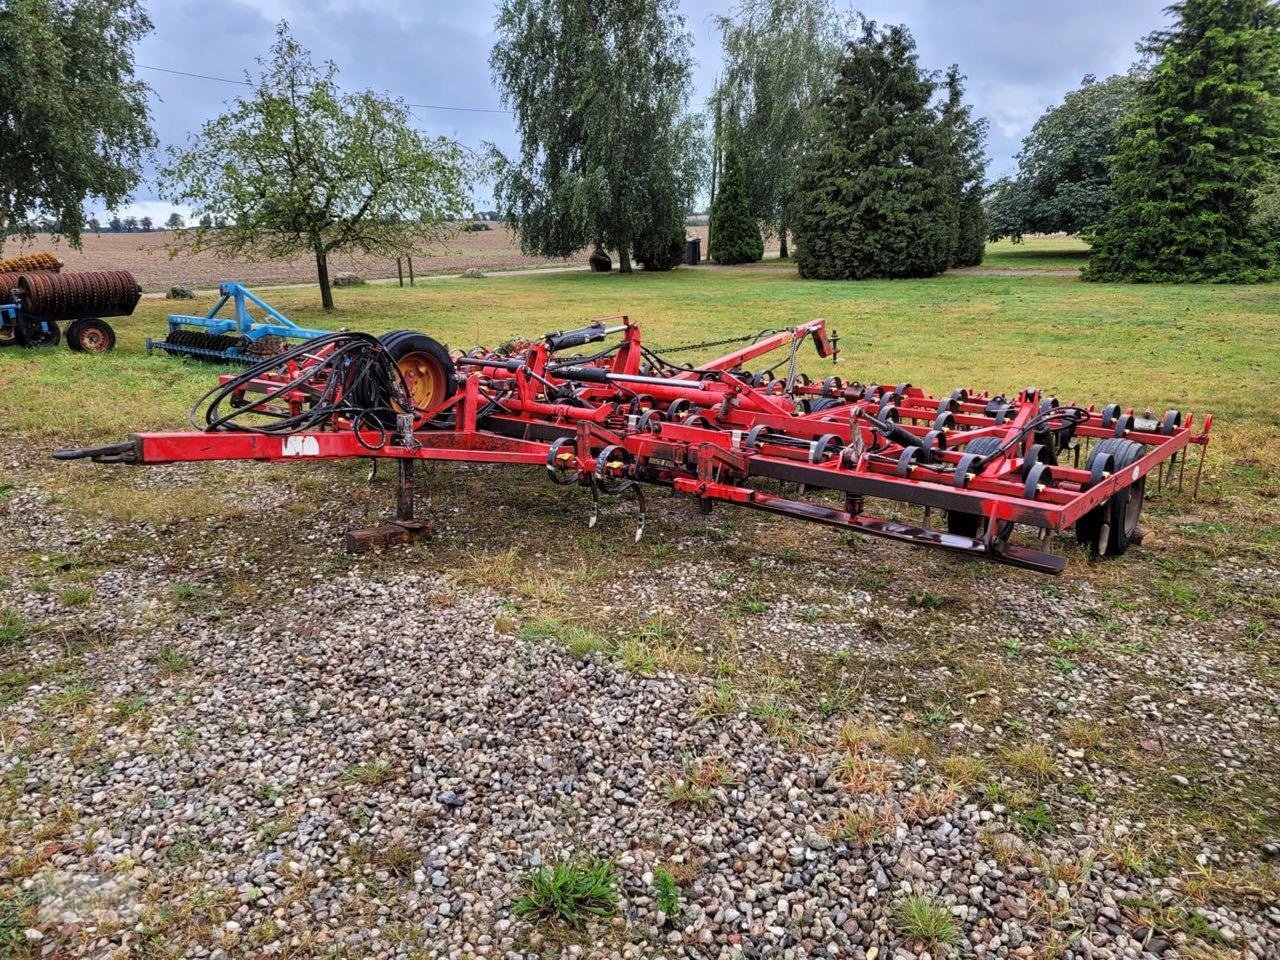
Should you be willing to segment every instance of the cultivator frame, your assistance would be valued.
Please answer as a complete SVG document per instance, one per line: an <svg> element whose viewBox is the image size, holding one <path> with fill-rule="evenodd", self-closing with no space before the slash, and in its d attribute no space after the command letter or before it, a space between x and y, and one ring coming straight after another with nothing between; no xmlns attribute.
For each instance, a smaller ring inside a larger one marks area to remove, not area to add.
<svg viewBox="0 0 1280 960"><path fill-rule="evenodd" d="M224 421L213 431L134 434L119 444L59 452L58 458L145 464L217 460L287 461L360 457L398 461L397 522L349 537L353 549L409 538L426 526L413 518L412 464L420 460L543 466L557 484L580 485L592 493L592 525L601 496L634 496L640 508L637 539L643 529L647 485L694 497L704 511L725 503L1050 573L1062 572L1065 558L1012 542L1015 525L1036 529L1043 547L1049 534L1071 530L1097 554L1120 553L1142 533L1138 523L1147 478L1154 470L1162 484L1182 479L1188 446L1199 445L1196 486L1213 417L1196 434L1193 415L1171 410L1159 418L1110 405L1101 410L1062 404L1031 386L1011 397L961 389L939 398L909 384L863 384L830 377L818 384L797 372L797 350L810 339L821 357L837 357L822 319L756 336L739 349L697 366L674 364L642 344L639 326L618 315L580 329L452 356L427 338L403 331L382 338L403 376L395 396L414 398L413 413L384 411L380 421L334 415L318 429L276 432L268 419L298 416L333 397L331 384L324 377L309 378L329 347L308 355L304 345L279 362L220 379L232 409L269 416L262 428ZM924 508L919 524L866 511L869 499ZM787 355L763 372L747 373L745 366L784 348ZM615 337L617 344L586 356L565 354Z"/></svg>
<svg viewBox="0 0 1280 960"><path fill-rule="evenodd" d="M331 331L301 327L239 282L222 282L219 287L220 298L204 316L169 314L167 336L162 339L149 338L144 342L148 356L158 349L172 355L222 363L255 364L277 352L285 341L314 339L328 335ZM249 310L250 303L264 314L264 320L257 321ZM225 316L221 312L230 303L233 315Z"/></svg>

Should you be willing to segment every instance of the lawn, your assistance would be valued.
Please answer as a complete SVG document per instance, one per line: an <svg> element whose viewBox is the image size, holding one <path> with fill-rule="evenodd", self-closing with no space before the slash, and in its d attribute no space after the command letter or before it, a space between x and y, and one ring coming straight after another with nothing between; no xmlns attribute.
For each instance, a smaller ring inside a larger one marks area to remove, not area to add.
<svg viewBox="0 0 1280 960"><path fill-rule="evenodd" d="M1027 236L1018 242L1006 240L988 245L986 256L982 267L988 269L1012 269L1046 271L1077 271L1087 262L1089 247L1078 238L1058 235L1047 236Z"/></svg>
<svg viewBox="0 0 1280 960"><path fill-rule="evenodd" d="M373 286L335 291L339 309L326 317L311 288L271 290L267 298L300 324L377 331L418 328L459 349L579 325L597 316L628 313L658 347L725 338L823 316L840 336L840 363L805 358L809 374L925 386L936 392L963 385L1009 392L1033 384L1063 399L1215 416L1201 500L1167 490L1150 499L1147 515L1156 542L1116 561L1092 563L1071 543L1069 574L1059 581L727 510L703 519L681 502L656 497L644 542L632 544L626 504L588 531L581 490L556 491L535 471L431 470L427 512L441 520L438 539L387 558L502 596L501 632L561 640L575 653L616 652L630 669L690 671L745 691L788 743L803 739L804 726L851 716L893 726L904 754L944 764L966 795L983 795L1030 818L1129 818L1145 869L1195 870L1200 843L1212 846L1215 868L1256 861L1262 843L1280 830L1280 773L1264 740L1275 730L1279 616L1275 568L1280 536L1280 286L1203 287L1093 285L1071 276L949 275L921 282L803 283L788 264L776 264L603 276L585 272L427 281L412 289ZM132 430L182 427L188 406L215 380L216 368L144 353L144 338L161 335L171 303L149 298L119 328L119 349L101 358L56 351L0 350L0 453L13 475L0 478L0 518L8 490L30 504L37 490L62 517L104 517L112 526L91 562L124 567L225 569L219 606L274 602L275 584L350 562L317 546L333 526L384 514L392 492L384 476L370 493L358 465L184 467L151 473L44 461L55 445L113 440ZM0 558L56 599L93 608L73 562L0 545ZM1070 244L997 245L989 266L1060 266L1079 262ZM682 583L724 592L719 608L682 600ZM140 530L164 555L154 563L133 545ZM657 598L664 613L638 615L635 598ZM1064 766L1042 771L1038 757L1047 748ZM212 304L206 299L176 305L198 314ZM1192 786L1169 792L1172 773Z"/></svg>

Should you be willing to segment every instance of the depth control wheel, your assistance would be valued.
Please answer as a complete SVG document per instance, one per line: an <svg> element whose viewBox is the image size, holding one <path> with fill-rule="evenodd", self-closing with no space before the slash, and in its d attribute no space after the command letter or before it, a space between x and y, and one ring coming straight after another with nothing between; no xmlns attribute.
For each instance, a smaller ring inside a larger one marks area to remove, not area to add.
<svg viewBox="0 0 1280 960"><path fill-rule="evenodd" d="M1078 542L1089 547L1094 555L1119 556L1126 552L1137 532L1145 496L1146 476L1142 476L1128 486L1120 489L1103 503L1078 520L1075 527ZM1096 483L1110 475L1128 470L1143 456L1145 449L1142 444L1126 439L1113 437L1102 440L1093 447L1085 467L1091 474L1091 483Z"/></svg>

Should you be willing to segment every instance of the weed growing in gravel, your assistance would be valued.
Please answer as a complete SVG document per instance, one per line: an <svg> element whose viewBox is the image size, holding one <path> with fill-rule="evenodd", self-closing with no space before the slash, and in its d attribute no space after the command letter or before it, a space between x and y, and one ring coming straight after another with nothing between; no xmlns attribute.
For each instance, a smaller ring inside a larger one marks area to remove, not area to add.
<svg viewBox="0 0 1280 960"><path fill-rule="evenodd" d="M678 807L704 807L710 805L714 798L710 789L682 777L669 780L664 787L664 796L671 805Z"/></svg>
<svg viewBox="0 0 1280 960"><path fill-rule="evenodd" d="M846 788L855 793L882 797L891 787L896 770L888 763L863 756L856 753L848 753L838 764L838 773Z"/></svg>
<svg viewBox="0 0 1280 960"><path fill-rule="evenodd" d="M71 607L82 606L87 603L93 596L93 590L87 587L79 586L68 587L60 591L59 596L60 600L64 606Z"/></svg>
<svg viewBox="0 0 1280 960"><path fill-rule="evenodd" d="M1101 744L1103 733L1102 724L1081 720L1072 720L1066 727L1064 733L1066 741L1074 748L1082 750L1094 750Z"/></svg>
<svg viewBox="0 0 1280 960"><path fill-rule="evenodd" d="M961 936L960 930L947 907L935 898L922 894L913 894L906 897L895 906L896 923L899 933L905 937L923 943L932 950L949 950L958 944Z"/></svg>
<svg viewBox="0 0 1280 960"><path fill-rule="evenodd" d="M942 770L948 781L959 787L972 788L989 777L989 768L987 762L981 757L964 755L944 756L939 762Z"/></svg>
<svg viewBox="0 0 1280 960"><path fill-rule="evenodd" d="M165 645L153 656L152 661L162 672L169 674L175 674L185 671L193 662L191 656L169 645Z"/></svg>
<svg viewBox="0 0 1280 960"><path fill-rule="evenodd" d="M1052 816L1046 804L1042 802L1027 810L1013 812L1010 817L1020 829L1029 836L1036 837L1051 831L1054 825Z"/></svg>
<svg viewBox="0 0 1280 960"><path fill-rule="evenodd" d="M761 722L775 739L787 742L796 742L802 737L803 728L789 707L775 699L770 699L754 703L749 710L749 714Z"/></svg>
<svg viewBox="0 0 1280 960"><path fill-rule="evenodd" d="M571 927L580 928L591 920L612 916L619 898L613 865L608 861L594 859L580 862L563 862L541 866L528 873L524 880L526 892L513 905L514 914L523 919L539 921L559 921Z"/></svg>
<svg viewBox="0 0 1280 960"><path fill-rule="evenodd" d="M657 866L654 870L654 879L653 884L655 905L669 918L673 918L678 914L681 890L673 875L665 867Z"/></svg>
<svg viewBox="0 0 1280 960"><path fill-rule="evenodd" d="M385 847L381 848L374 854L373 861L375 865L389 872L402 880L412 876L415 867L422 862L422 853L404 841L395 841Z"/></svg>
<svg viewBox="0 0 1280 960"><path fill-rule="evenodd" d="M88 704L93 696L93 687L82 681L76 681L67 686L64 690L49 696L44 702L45 711L57 713L76 710Z"/></svg>
<svg viewBox="0 0 1280 960"><path fill-rule="evenodd" d="M718 683L713 686L705 687L701 692L697 709L700 716L707 717L724 717L730 715L738 710L738 697L732 686L727 683Z"/></svg>
<svg viewBox="0 0 1280 960"><path fill-rule="evenodd" d="M1056 768L1055 761L1046 746L1038 741L1033 741L1014 747L1003 747L997 752L1002 764L1011 772L1031 782L1042 783L1051 777Z"/></svg>
<svg viewBox="0 0 1280 960"><path fill-rule="evenodd" d="M28 637L28 628L26 622L18 613L7 608L0 608L0 648L15 646Z"/></svg>
<svg viewBox="0 0 1280 960"><path fill-rule="evenodd" d="M896 828L897 820L893 810L887 806L876 807L868 806L859 807L842 811L831 831L834 837L862 846L868 846L889 836Z"/></svg>
<svg viewBox="0 0 1280 960"><path fill-rule="evenodd" d="M147 697L142 695L136 695L118 700L113 707L112 716L116 722L125 722L144 712L148 703Z"/></svg>
<svg viewBox="0 0 1280 960"><path fill-rule="evenodd" d="M543 618L525 625L519 632L522 639L531 640L552 640L562 645L571 657L578 659L597 653L607 653L613 651L613 644L604 638L587 629L562 622L553 618Z"/></svg>
<svg viewBox="0 0 1280 960"><path fill-rule="evenodd" d="M383 783L392 778L392 768L390 762L385 760L379 760L368 763L358 764L347 767L340 776L339 781L344 786L358 785L365 786L375 786Z"/></svg>

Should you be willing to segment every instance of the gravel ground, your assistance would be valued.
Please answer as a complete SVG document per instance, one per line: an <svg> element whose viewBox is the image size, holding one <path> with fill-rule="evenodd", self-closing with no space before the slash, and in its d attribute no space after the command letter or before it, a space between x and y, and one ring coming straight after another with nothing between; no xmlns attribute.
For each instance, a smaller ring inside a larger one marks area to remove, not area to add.
<svg viewBox="0 0 1280 960"><path fill-rule="evenodd" d="M1249 615L1211 627L1159 600L1111 609L1104 580L1071 591L1018 573L929 558L925 577L872 579L902 552L874 544L838 566L761 550L754 519L717 528L718 551L657 515L647 535L663 549L660 564L621 556L620 572L585 589L602 623L632 607L640 624L677 623L680 643L649 631L655 651L678 651L680 673L661 656L619 656L541 639L566 603L530 585L446 574L422 547L352 561L321 522L289 541L291 489L237 473L263 514L172 525L86 521L32 476L26 458L10 453L0 521L11 622L25 625L3 654L2 864L0 956L675 957L1039 957L1280 956L1280 905L1210 878L1273 879L1274 845L1241 849L1187 827L1188 871L1148 870L1141 807L1112 801L1156 788L1156 807L1196 810L1230 794L1275 804L1276 686L1234 639L1255 628ZM615 864L620 898L616 915L578 930L516 918L512 908L534 866L595 856ZM494 552L495 544L465 545L466 511L487 509L466 484L433 503L441 546ZM1221 562L1204 576L1265 591L1280 589L1276 571ZM1021 787L983 788L995 775L964 771L965 757L998 757ZM678 908L664 915L654 897L659 868L680 884ZM690 636L686 628L713 610L725 614L715 635ZM757 585L787 574L792 585L756 604ZM126 483L155 486L182 471L125 474ZM982 584L1036 584L997 601ZM725 562L743 550L758 557L748 576ZM1089 731L1133 745L1131 751L1104 752ZM931 938L910 923L913 906L934 924ZM529 508L510 490L510 516ZM1035 804L1016 794L1033 781ZM739 672L721 669L730 648Z"/></svg>

